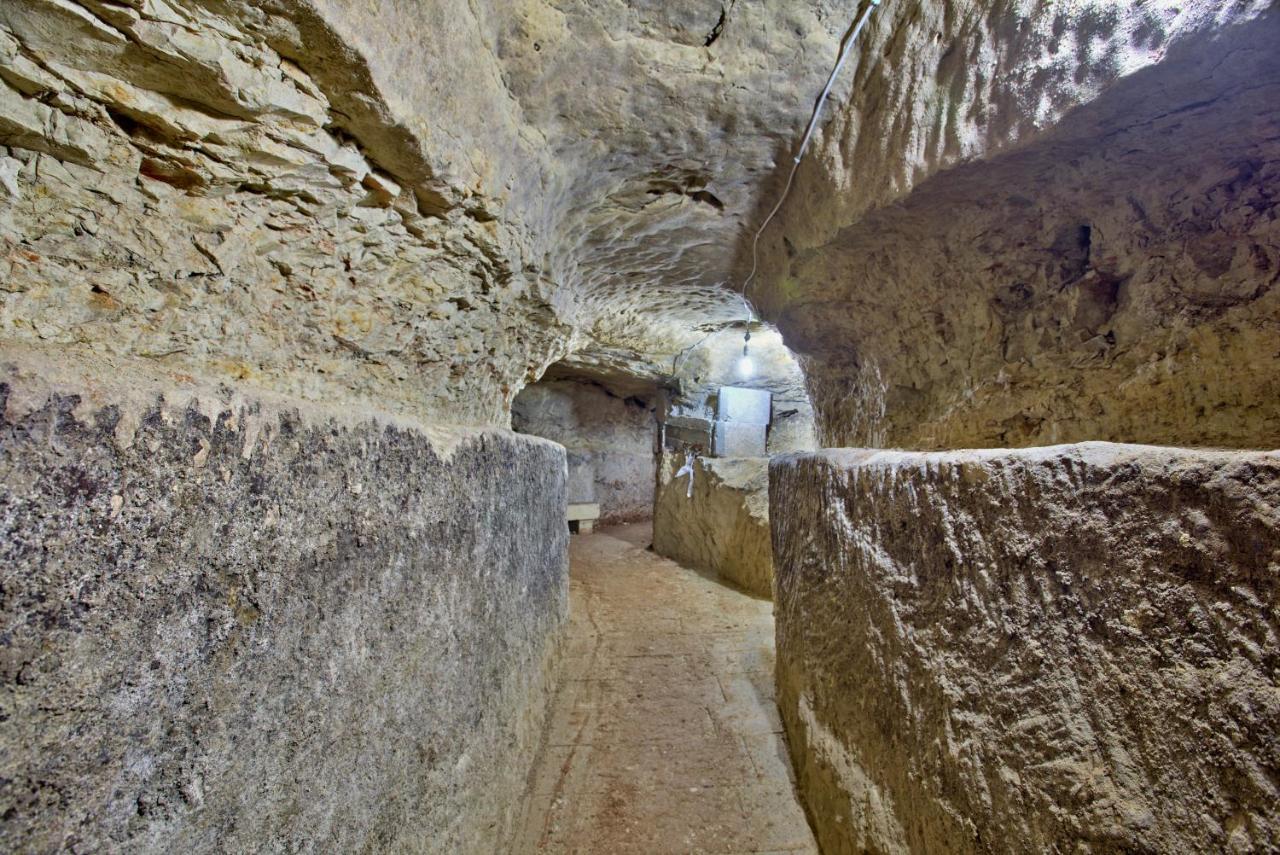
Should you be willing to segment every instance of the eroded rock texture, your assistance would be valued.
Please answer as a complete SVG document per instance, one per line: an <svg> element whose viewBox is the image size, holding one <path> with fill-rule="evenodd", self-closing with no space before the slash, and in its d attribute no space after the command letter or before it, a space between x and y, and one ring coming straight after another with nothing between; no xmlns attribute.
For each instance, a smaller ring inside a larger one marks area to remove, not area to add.
<svg viewBox="0 0 1280 855"><path fill-rule="evenodd" d="M856 74L841 90L847 98L801 170L791 202L764 241L766 272L753 296L803 359L824 445L947 447L1019 446L1090 439L1269 448L1280 445L1280 352L1272 345L1280 333L1280 225L1274 188L1280 180L1280 58L1280 16L1265 3L916 3L886 3L867 32Z"/></svg>
<svg viewBox="0 0 1280 855"><path fill-rule="evenodd" d="M766 235L754 290L756 375L733 377L752 312L740 294L754 231L777 198L809 110L861 0L387 0L12 0L0 3L0 359L90 359L92 379L7 381L3 481L6 757L4 842L17 849L496 850L536 710L545 644L563 611L563 461L556 449L501 433L427 429L426 423L506 427L518 392L556 364L568 376L662 392L675 415L706 417L718 386L742 380L775 393L773 449L826 445L1019 446L1088 438L1257 448L1280 446L1280 134L1280 16L1271 0L885 0L866 30L780 217ZM843 482L831 456L786 464L780 515L795 578L784 647L852 619L864 643L797 651L789 666L789 725L829 764L804 767L817 809L878 847L1275 848L1274 462L1091 450L948 461L949 482L926 464L898 487ZM670 553L766 593L768 541L761 463L713 461L702 466L692 507L663 470ZM647 502L640 447L605 482L623 519Z"/></svg>
<svg viewBox="0 0 1280 855"><path fill-rule="evenodd" d="M0 447L0 614L4 643L0 666L1 848L13 852L98 851L159 852L268 851L501 852L544 715L546 672L566 606L567 581L563 451L551 443L498 431L429 431L411 423L288 406L192 385L170 375L147 384L119 363L86 378L40 360L16 362L9 353L0 385L4 440Z"/></svg>
<svg viewBox="0 0 1280 855"><path fill-rule="evenodd" d="M171 368L249 382L315 399L372 399L383 409L475 424L502 423L526 372L562 348L563 331L535 277L523 275L529 233L505 224L463 188L437 176L441 150L428 155L411 130L392 115L367 64L309 4L146 3L136 5L40 0L0 8L0 144L12 148L3 164L7 197L0 208L1 335L151 359Z"/></svg>
<svg viewBox="0 0 1280 855"><path fill-rule="evenodd" d="M741 299L720 287L733 263L732 249L782 148L798 133L845 22L837 3L736 5L599 2L395 2L369 6L340 0L274 0L270 2L33 0L0 7L0 148L0 335L158 361L167 368L250 382L313 399L353 398L393 411L457 423L506 425L513 395L560 357L607 373L662 377L676 353L714 328L747 317Z"/></svg>
<svg viewBox="0 0 1280 855"><path fill-rule="evenodd" d="M685 461L681 455L665 453L659 465L659 485L654 508L653 547L656 552L686 565L714 572L754 595L767 598L773 598L773 556L769 531L768 458L717 458L701 457L696 459L692 497L688 497L688 476L674 477Z"/></svg>
<svg viewBox="0 0 1280 855"><path fill-rule="evenodd" d="M512 420L515 431L553 440L567 447L570 478L569 502L598 502L603 523L622 523L652 518L654 505L656 422L651 401L644 397L616 394L597 383L569 379L546 380L524 388L514 403Z"/></svg>
<svg viewBox="0 0 1280 855"><path fill-rule="evenodd" d="M1280 455L1259 453L1199 452L1091 443L1031 450L923 454L850 450L776 458L771 467L771 514L776 561L779 699L802 789L826 852L1271 851L1280 845L1280 641L1276 620L1280 589Z"/></svg>
<svg viewBox="0 0 1280 855"><path fill-rule="evenodd" d="M380 3L377 15L348 0L128 2L33 0L0 8L0 336L153 360L170 369L255 383L310 399L375 401L380 408L456 423L505 425L516 393L556 361L606 377L666 378L679 355L711 333L740 329L748 312L735 291L747 269L748 240L781 189L781 174L854 10L833 0L804 3L464 2ZM1265 0L1071 3L897 0L873 16L778 226L766 235L760 286L748 294L803 354L828 444L1027 444L1079 437L1264 446L1276 444L1273 281L1280 272L1275 226L1276 16Z"/></svg>

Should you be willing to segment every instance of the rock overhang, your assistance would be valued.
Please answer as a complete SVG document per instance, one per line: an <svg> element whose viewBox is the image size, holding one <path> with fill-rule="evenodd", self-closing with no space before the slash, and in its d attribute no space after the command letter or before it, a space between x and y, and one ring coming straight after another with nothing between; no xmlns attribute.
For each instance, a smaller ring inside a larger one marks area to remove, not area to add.
<svg viewBox="0 0 1280 855"><path fill-rule="evenodd" d="M8 114L39 112L25 130L5 130L22 203L7 213L4 231L18 297L9 298L4 334L150 358L172 367L244 379L304 396L377 400L396 410L455 421L501 424L518 389L560 360L599 372L661 380L671 359L711 329L731 329L745 314L735 291L749 261L746 241L780 191L780 175L858 4L704 3L683 5L571 2L385 4L376 17L347 2L289 0L261 6L195 1L137 7L42 0L6 11L4 77ZM782 275L780 267L941 170L1036 140L1074 105L1089 102L1122 77L1164 59L1178 45L1261 15L1264 5L1089 3L992 9L990 4L887 3L872 17L783 219L765 240L765 275L749 295L789 338L799 332L786 313L810 298L811 282ZM120 249L113 264L91 264L104 245ZM66 30L77 39L59 44L49 35Z"/></svg>

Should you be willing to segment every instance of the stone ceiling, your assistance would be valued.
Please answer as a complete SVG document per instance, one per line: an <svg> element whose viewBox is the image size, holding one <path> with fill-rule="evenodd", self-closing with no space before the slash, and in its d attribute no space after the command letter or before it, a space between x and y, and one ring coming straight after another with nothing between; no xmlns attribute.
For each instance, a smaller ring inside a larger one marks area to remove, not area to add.
<svg viewBox="0 0 1280 855"><path fill-rule="evenodd" d="M75 345L110 359L147 359L167 370L241 380L312 398L340 398L435 420L504 423L514 394L552 365L659 381L682 349L746 316L732 288L746 268L746 241L779 189L781 174L860 2L597 0L384 0L375 4L327 0L28 0L0 6L0 193L7 197L0 211L0 337ZM780 258L822 245L874 207L890 204L940 169L1032 142L1075 105L1091 101L1116 80L1162 59L1172 45L1262 13L1266 2L886 2L865 33L786 214L788 246L773 229L760 296L771 317L783 318L788 300Z"/></svg>
<svg viewBox="0 0 1280 855"><path fill-rule="evenodd" d="M557 308L574 328L566 348L567 364L585 370L660 379L676 353L711 330L747 319L744 304L725 286L732 278L738 243L750 227L775 170L803 129L810 105L829 68L853 7L847 2L784 3L556 2L472 4L466 12L393 3L373 27L338 3L325 12L365 52L408 124L441 108L465 114L466 123L429 147L443 155L440 171L496 200L498 216L530 230L532 247L525 270L557 285ZM408 33L440 32L439 42L425 44Z"/></svg>

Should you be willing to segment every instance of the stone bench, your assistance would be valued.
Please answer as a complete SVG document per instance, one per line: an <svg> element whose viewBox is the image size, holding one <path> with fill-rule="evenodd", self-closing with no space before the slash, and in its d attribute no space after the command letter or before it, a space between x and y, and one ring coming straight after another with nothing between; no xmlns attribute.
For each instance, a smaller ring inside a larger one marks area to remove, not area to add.
<svg viewBox="0 0 1280 855"><path fill-rule="evenodd" d="M567 507L567 519L571 533L588 534L592 533L595 521L600 517L600 505L596 503L569 503Z"/></svg>

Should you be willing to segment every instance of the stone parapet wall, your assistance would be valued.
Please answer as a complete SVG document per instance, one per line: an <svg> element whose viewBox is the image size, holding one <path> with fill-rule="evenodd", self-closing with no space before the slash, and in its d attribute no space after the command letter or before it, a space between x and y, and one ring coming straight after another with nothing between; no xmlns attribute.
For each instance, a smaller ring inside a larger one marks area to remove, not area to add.
<svg viewBox="0 0 1280 855"><path fill-rule="evenodd" d="M1280 653L1276 618L1280 597L1280 455L1088 443L1017 451L912 453L841 450L773 459L770 486L776 569L779 700L802 790L825 852L1270 851L1280 846Z"/></svg>
<svg viewBox="0 0 1280 855"><path fill-rule="evenodd" d="M6 851L212 852L216 851L489 852L502 850L540 731L556 640L568 606L563 450L551 443L495 430L437 430L410 422L249 397L179 376L148 376L124 364L75 365L6 346L0 353L0 708L3 712L0 848Z"/></svg>
<svg viewBox="0 0 1280 855"><path fill-rule="evenodd" d="M681 455L665 454L659 468L660 476L654 519L653 547L659 554L698 569L713 571L752 594L768 598L773 597L773 569L769 527L768 488L768 458L696 458L692 498L687 496L688 476L674 477L684 460Z"/></svg>

